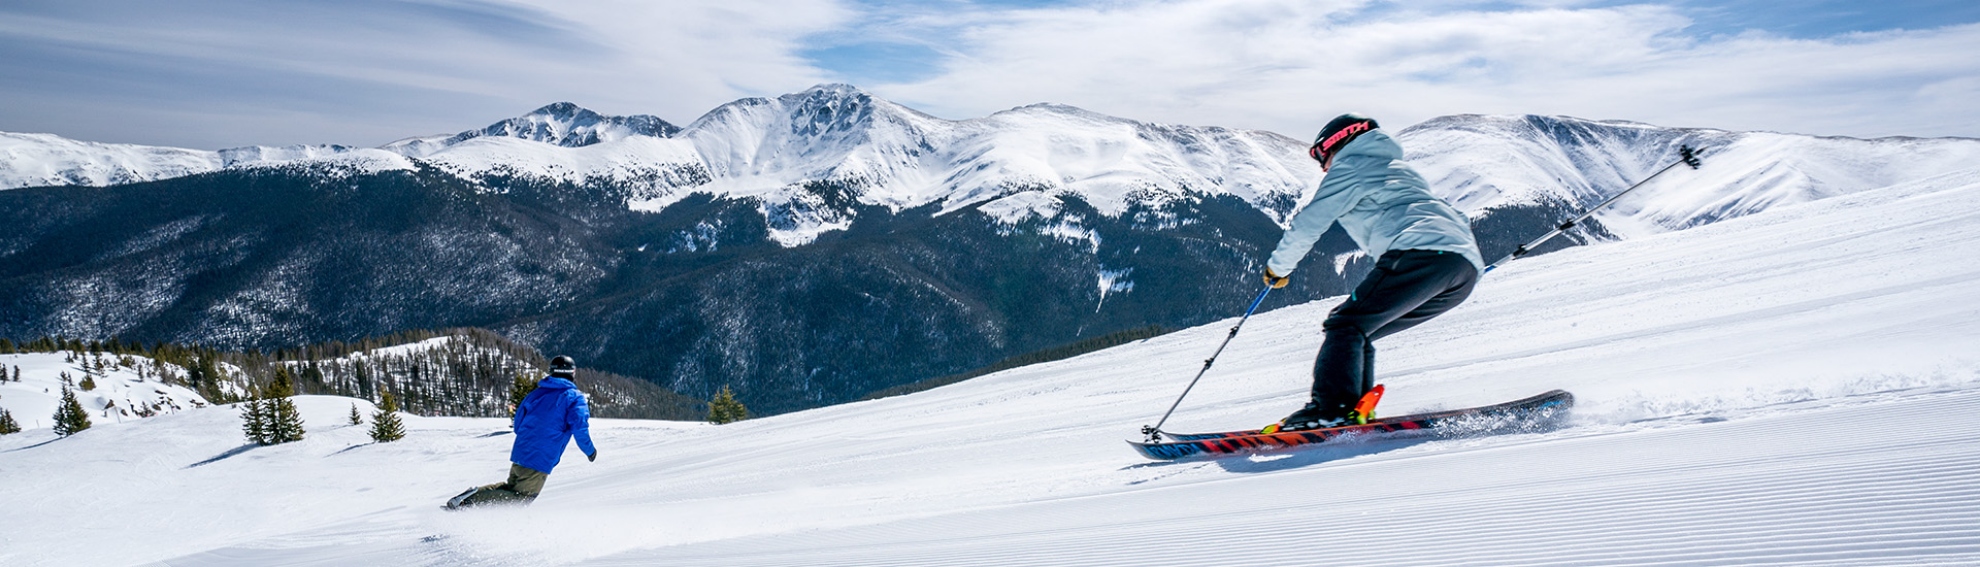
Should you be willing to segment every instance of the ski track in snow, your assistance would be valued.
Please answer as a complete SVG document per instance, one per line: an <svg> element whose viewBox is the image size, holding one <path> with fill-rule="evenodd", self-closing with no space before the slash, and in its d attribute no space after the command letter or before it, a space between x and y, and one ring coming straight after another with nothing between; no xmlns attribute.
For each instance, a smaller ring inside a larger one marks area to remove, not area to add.
<svg viewBox="0 0 1980 567"><path fill-rule="evenodd" d="M305 442L242 450L236 409L217 407L98 427L58 441L45 428L0 438L0 565L258 565L281 564L537 565L1980 565L1980 329L1980 170L1971 170L1650 237L1573 249L1515 262L1489 275L1466 306L1378 345L1386 414L1500 402L1559 387L1576 393L1580 405L1562 429L1492 436L1362 438L1301 452L1169 463L1146 462L1121 442L1158 417L1235 321L1228 320L1068 360L1015 369L932 391L723 425L599 420L599 462L569 452L534 507L447 513L438 504L465 487L501 479L510 441L504 420L406 417L410 435L400 443L370 444L363 427L343 425L350 399L298 397L310 429ZM1254 428L1299 406L1328 300L1256 315L1166 427L1178 431Z"/></svg>

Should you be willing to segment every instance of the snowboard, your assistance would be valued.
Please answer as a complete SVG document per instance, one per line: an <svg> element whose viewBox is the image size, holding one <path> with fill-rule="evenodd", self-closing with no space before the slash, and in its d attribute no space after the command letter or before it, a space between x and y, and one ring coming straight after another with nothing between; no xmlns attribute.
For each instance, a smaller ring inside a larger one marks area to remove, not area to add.
<svg viewBox="0 0 1980 567"><path fill-rule="evenodd" d="M1528 398L1492 405L1410 415L1373 419L1364 424L1267 434L1257 430L1208 433L1162 434L1168 441L1127 441L1143 456L1156 460L1173 460L1198 456L1216 456L1275 451L1323 443L1342 436L1460 429L1466 431L1486 432L1541 425L1563 416L1573 404L1573 395L1563 390L1554 390Z"/></svg>
<svg viewBox="0 0 1980 567"><path fill-rule="evenodd" d="M443 508L447 510L460 510L476 506L497 505L525 505L531 502L534 498L524 496L515 492L500 488L493 489L477 487L471 488L448 500Z"/></svg>

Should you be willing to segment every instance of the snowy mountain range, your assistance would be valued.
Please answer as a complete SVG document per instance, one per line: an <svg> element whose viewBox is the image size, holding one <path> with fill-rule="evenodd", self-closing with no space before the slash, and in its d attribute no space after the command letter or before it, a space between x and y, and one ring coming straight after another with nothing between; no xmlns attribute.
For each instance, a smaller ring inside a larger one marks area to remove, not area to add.
<svg viewBox="0 0 1980 567"><path fill-rule="evenodd" d="M458 134L408 138L372 150L333 145L232 148L218 152L72 141L47 134L0 134L0 188L57 185L101 186L171 178L231 168L359 164L366 172L433 166L481 183L520 176L571 184L610 184L626 192L626 207L656 212L694 193L757 200L777 242L793 247L849 225L855 203L897 211L935 204L942 213L989 202L984 210L1006 222L1054 210L1060 196L1077 196L1104 215L1119 216L1130 203L1157 204L1203 195L1235 195L1281 222L1321 176L1303 155L1304 142L1269 132L1143 123L1049 103L1020 107L976 119L945 121L887 101L848 85L823 85L780 97L742 99L714 109L682 129L652 115L605 116L566 102ZM1682 128L1561 117L1464 115L1436 118L1399 132L1410 159L1445 196L1469 212L1548 200L1589 205L1673 162L1679 144L1704 148L1716 165L1712 172L1620 204L1600 218L1633 234L1676 229L1942 173L1980 160L1980 140L1892 138L1874 140Z"/></svg>
<svg viewBox="0 0 1980 567"><path fill-rule="evenodd" d="M1466 211L1484 211L1505 205L1555 199L1589 207L1677 161L1679 146L1699 147L1710 167L1656 181L1597 216L1613 231L1643 234L1693 227L1785 205L1801 203L1962 171L1980 162L1980 140L1961 138L1883 138L1870 140L1774 133L1662 127L1623 121L1592 121L1560 117L1466 115L1441 117L1407 128L1399 135L1407 151L1406 159L1430 180L1434 189Z"/></svg>
<svg viewBox="0 0 1980 567"><path fill-rule="evenodd" d="M386 334L412 328L481 327L700 399L729 384L753 409L773 413L857 399L870 392L977 368L1004 358L1130 329L1191 326L1239 312L1254 291L1256 269L1286 220L1321 178L1302 141L1268 132L1144 123L1045 103L966 120L937 119L845 85L826 85L779 97L743 99L714 109L682 128L652 116L611 117L560 102L474 131L401 140L380 148L317 146L239 148L214 152L77 142L44 135L0 134L0 232L0 337L74 336L269 348ZM1654 234L1955 171L1980 159L1980 141L1964 139L1852 139L1678 128L1541 116L1451 116L1398 130L1412 163L1472 217L1487 256L1497 256L1675 159L1679 144L1704 148L1706 167L1675 170L1554 245ZM1321 241L1292 288L1273 294L1267 309L1341 294L1369 266L1339 234Z"/></svg>

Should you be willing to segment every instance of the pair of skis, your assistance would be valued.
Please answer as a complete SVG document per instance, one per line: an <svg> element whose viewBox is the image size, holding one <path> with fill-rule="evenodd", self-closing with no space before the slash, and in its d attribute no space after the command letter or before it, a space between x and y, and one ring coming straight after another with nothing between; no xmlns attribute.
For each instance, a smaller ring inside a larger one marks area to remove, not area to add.
<svg viewBox="0 0 1980 567"><path fill-rule="evenodd" d="M1259 430L1189 434L1159 433L1167 442L1153 436L1147 441L1128 441L1142 455L1154 460L1172 460L1200 456L1212 456L1264 452L1318 444L1346 436L1403 432L1430 432L1434 431L1483 433L1544 427L1563 417L1575 401L1571 393L1561 390L1553 390L1536 396L1493 405L1369 420L1364 423L1309 430L1274 432Z"/></svg>

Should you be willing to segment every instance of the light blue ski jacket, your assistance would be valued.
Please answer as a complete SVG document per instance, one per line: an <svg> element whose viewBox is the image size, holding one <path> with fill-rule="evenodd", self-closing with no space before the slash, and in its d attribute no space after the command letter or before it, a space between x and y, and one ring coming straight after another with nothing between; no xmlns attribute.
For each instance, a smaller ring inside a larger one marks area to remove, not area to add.
<svg viewBox="0 0 1980 567"><path fill-rule="evenodd" d="M588 433L589 408L585 398L568 379L551 376L540 381L518 406L513 421L516 438L512 448L511 462L544 473L550 473L559 462L569 441L574 437L581 451L588 455L596 452Z"/></svg>
<svg viewBox="0 0 1980 567"><path fill-rule="evenodd" d="M1379 128L1360 135L1339 151L1311 201L1295 215L1267 264L1276 275L1288 276L1336 220L1369 257L1378 257L1390 250L1437 250L1461 254L1482 271L1485 266L1467 217L1448 203L1432 195L1424 178L1400 160L1404 152L1400 145Z"/></svg>

